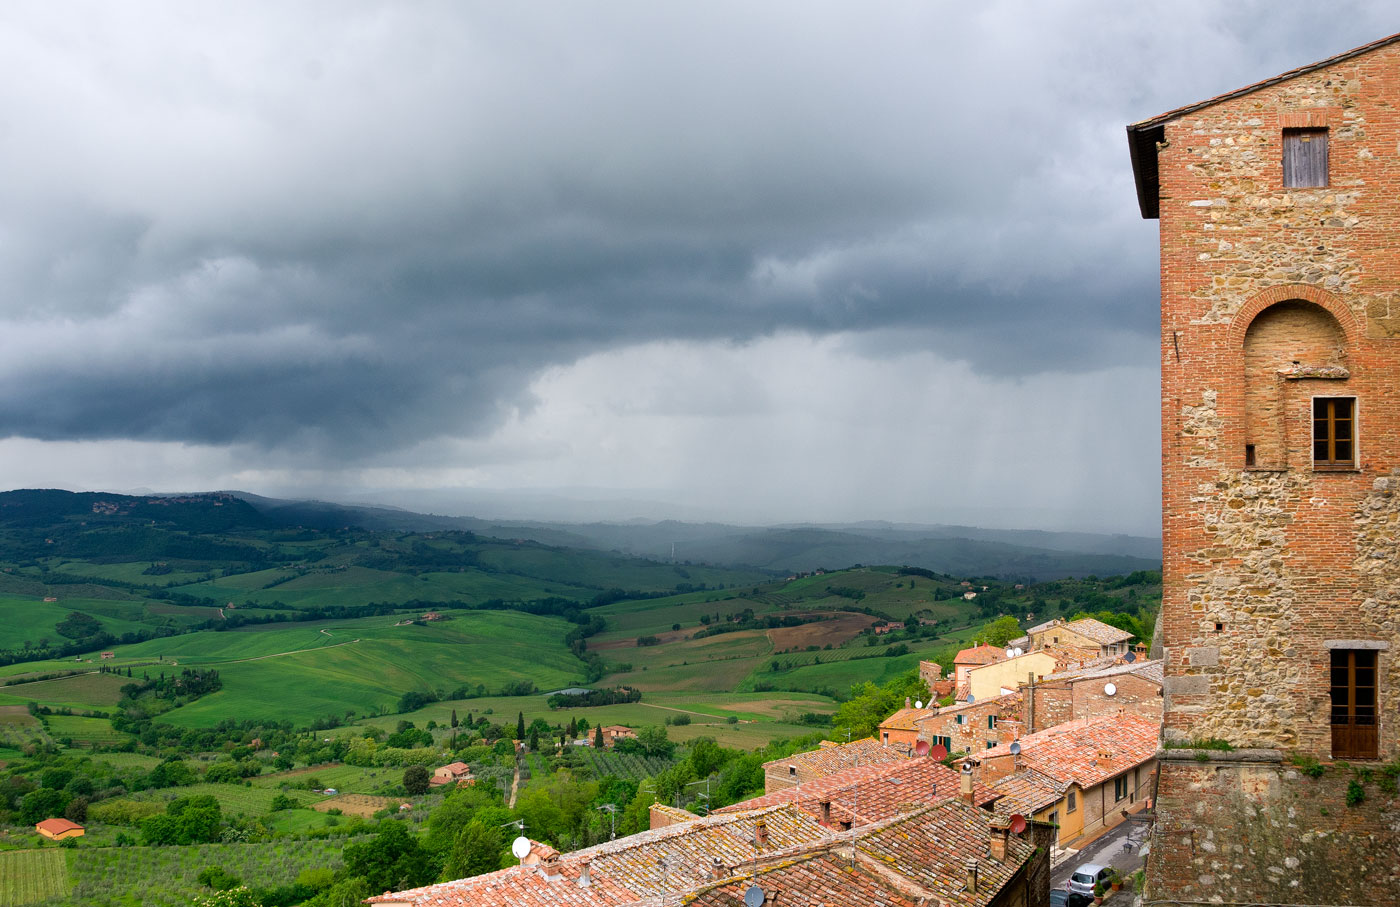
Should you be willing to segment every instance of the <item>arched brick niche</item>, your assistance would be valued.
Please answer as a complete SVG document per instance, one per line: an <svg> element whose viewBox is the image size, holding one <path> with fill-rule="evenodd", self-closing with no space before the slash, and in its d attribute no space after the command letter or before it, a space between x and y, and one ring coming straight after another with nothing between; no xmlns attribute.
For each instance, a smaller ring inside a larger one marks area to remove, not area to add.
<svg viewBox="0 0 1400 907"><path fill-rule="evenodd" d="M1338 319L1326 308L1313 301L1291 298L1265 305L1249 322L1242 337L1244 429L1244 462L1247 467L1282 468L1288 466L1288 419L1300 417L1295 410L1309 405L1307 399L1319 383L1333 390L1348 377L1346 333Z"/></svg>

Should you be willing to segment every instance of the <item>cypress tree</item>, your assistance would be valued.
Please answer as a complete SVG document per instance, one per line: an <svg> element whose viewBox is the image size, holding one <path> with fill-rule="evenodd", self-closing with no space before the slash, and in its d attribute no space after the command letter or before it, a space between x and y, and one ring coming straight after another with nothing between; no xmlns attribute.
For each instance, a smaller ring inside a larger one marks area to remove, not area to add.
<svg viewBox="0 0 1400 907"><path fill-rule="evenodd" d="M523 711L518 712L518 716L515 739L522 740L525 738L525 724L523 718Z"/></svg>

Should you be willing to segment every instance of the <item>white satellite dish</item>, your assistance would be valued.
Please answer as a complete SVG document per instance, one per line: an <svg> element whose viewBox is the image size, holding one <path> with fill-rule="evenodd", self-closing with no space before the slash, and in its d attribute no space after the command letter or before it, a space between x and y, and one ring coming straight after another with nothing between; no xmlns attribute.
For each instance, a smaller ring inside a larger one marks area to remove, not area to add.
<svg viewBox="0 0 1400 907"><path fill-rule="evenodd" d="M766 896L765 892L758 885L752 885L745 891L744 898L745 907L762 907Z"/></svg>
<svg viewBox="0 0 1400 907"><path fill-rule="evenodd" d="M1014 657L1015 650L1011 648L1007 648L1005 651L1005 655L1008 659Z"/></svg>
<svg viewBox="0 0 1400 907"><path fill-rule="evenodd" d="M1110 682L1105 685L1104 689L1105 695L1112 696L1116 694L1116 684Z"/></svg>
<svg viewBox="0 0 1400 907"><path fill-rule="evenodd" d="M1019 755L1022 750L1021 743L1014 741L1010 744L1009 749L1010 753L1014 755Z"/></svg>
<svg viewBox="0 0 1400 907"><path fill-rule="evenodd" d="M1020 656L1024 654L1024 649L1018 647L1013 650L1016 657Z"/></svg>
<svg viewBox="0 0 1400 907"><path fill-rule="evenodd" d="M524 836L518 836L513 841L511 847L511 851L516 858L522 860L529 854L532 848L531 840Z"/></svg>
<svg viewBox="0 0 1400 907"><path fill-rule="evenodd" d="M916 700L914 704L917 709L921 709L924 707L922 701Z"/></svg>

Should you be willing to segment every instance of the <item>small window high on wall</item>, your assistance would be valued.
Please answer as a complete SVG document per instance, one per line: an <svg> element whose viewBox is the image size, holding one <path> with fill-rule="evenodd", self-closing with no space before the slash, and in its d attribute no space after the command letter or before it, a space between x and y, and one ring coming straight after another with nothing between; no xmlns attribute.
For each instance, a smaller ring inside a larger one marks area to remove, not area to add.
<svg viewBox="0 0 1400 907"><path fill-rule="evenodd" d="M1328 131L1324 128L1291 128L1283 130L1283 186L1289 188L1324 187L1328 185Z"/></svg>
<svg viewBox="0 0 1400 907"><path fill-rule="evenodd" d="M1353 468L1355 464L1355 397L1314 397L1313 402L1313 461L1315 467L1330 468Z"/></svg>

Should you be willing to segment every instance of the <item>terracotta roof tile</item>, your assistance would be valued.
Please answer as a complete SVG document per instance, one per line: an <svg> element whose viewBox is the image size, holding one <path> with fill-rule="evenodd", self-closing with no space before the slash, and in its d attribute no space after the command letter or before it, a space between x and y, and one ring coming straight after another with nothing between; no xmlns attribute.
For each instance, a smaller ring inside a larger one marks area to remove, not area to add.
<svg viewBox="0 0 1400 907"><path fill-rule="evenodd" d="M1000 648L983 643L973 647L959 651L954 660L954 665L963 665L974 664L983 665L1005 660L1005 652Z"/></svg>
<svg viewBox="0 0 1400 907"><path fill-rule="evenodd" d="M934 714L936 710L927 708L902 708L885 719L878 727L882 730L903 730L914 731L918 729L915 723L920 719Z"/></svg>
<svg viewBox="0 0 1400 907"><path fill-rule="evenodd" d="M75 830L83 830L84 827L65 818L49 818L36 823L36 829L40 829L51 834L60 834L64 832Z"/></svg>
<svg viewBox="0 0 1400 907"><path fill-rule="evenodd" d="M1122 642L1132 638L1133 634L1114 627L1092 618L1084 618L1065 625L1067 629L1100 643L1106 645Z"/></svg>
<svg viewBox="0 0 1400 907"><path fill-rule="evenodd" d="M801 774L821 776L844 770L853 766L884 762L902 761L910 757L900 751L883 745L874 738L870 737L844 744L825 742L819 749L764 763L763 769L796 767Z"/></svg>
<svg viewBox="0 0 1400 907"><path fill-rule="evenodd" d="M1153 758L1157 750L1161 723L1133 713L1122 713L1067 722L1020 738L1022 764L1062 783L1072 782L1087 789ZM1006 757L1007 746L998 746L973 755L981 759Z"/></svg>
<svg viewBox="0 0 1400 907"><path fill-rule="evenodd" d="M994 804L997 815L1008 816L1014 813L1029 815L1052 805L1062 797L1067 785L1033 769L1027 769L991 782L991 787L1003 796Z"/></svg>
<svg viewBox="0 0 1400 907"><path fill-rule="evenodd" d="M874 764L851 769L804 784L769 793L722 809L720 813L792 803L816 818L823 818L822 801L830 802L831 821L859 825L882 821L938 799L957 796L960 789L960 779L957 772L932 759L920 757L895 763ZM998 794L990 788L978 785L974 792L978 803L985 804L995 800Z"/></svg>

